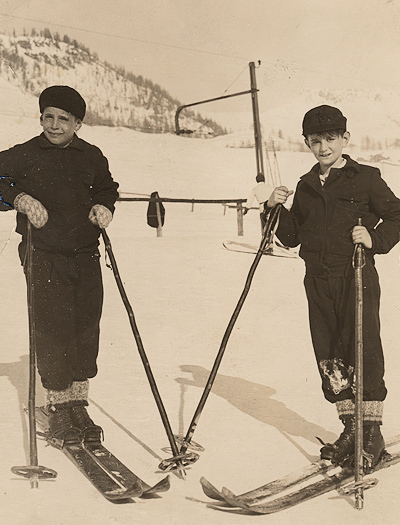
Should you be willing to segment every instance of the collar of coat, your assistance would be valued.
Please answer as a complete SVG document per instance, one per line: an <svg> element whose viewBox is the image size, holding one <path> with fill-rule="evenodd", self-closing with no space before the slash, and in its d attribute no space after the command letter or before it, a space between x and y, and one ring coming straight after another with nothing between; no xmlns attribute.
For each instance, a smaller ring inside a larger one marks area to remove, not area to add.
<svg viewBox="0 0 400 525"><path fill-rule="evenodd" d="M361 166L357 162L352 159L347 155L342 155L346 160L346 164L341 168L331 168L329 175L324 185L324 188L341 176L345 175L351 179L355 174L359 172ZM322 193L323 188L320 182L319 177L320 167L318 163L313 166L311 170L299 179L307 183L311 186L318 191Z"/></svg>
<svg viewBox="0 0 400 525"><path fill-rule="evenodd" d="M51 143L45 136L43 132L38 137L40 147L46 149L64 149L62 148L61 148L57 145ZM71 142L65 147L68 148L72 148L77 149L82 151L86 148L84 147L84 143L75 133L74 135Z"/></svg>

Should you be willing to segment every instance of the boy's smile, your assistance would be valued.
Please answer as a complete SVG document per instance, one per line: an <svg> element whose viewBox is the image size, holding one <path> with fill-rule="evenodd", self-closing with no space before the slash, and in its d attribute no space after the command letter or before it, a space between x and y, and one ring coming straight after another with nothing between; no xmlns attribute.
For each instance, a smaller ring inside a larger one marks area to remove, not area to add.
<svg viewBox="0 0 400 525"><path fill-rule="evenodd" d="M350 136L349 132L346 131L343 136L335 132L327 132L319 134L309 134L305 140L307 145L318 161L320 165L321 174L323 174L337 162L341 160L343 147L344 148L348 143Z"/></svg>
<svg viewBox="0 0 400 525"><path fill-rule="evenodd" d="M59 108L53 107L46 107L41 116L40 121L45 137L53 144L63 147L67 146L71 141L75 133L80 129L82 122L73 115Z"/></svg>

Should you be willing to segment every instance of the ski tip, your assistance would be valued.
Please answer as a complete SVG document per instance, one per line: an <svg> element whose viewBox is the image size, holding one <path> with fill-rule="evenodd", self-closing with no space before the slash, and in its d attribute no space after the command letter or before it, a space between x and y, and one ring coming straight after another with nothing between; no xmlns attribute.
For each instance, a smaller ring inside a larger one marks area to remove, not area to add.
<svg viewBox="0 0 400 525"><path fill-rule="evenodd" d="M157 492L164 492L169 490L170 488L170 476L168 475L155 485L154 488L156 491Z"/></svg>
<svg viewBox="0 0 400 525"><path fill-rule="evenodd" d="M139 480L135 482L125 491L125 493L126 497L130 498L134 497L138 497L142 496L143 492L143 486L142 482Z"/></svg>
<svg viewBox="0 0 400 525"><path fill-rule="evenodd" d="M222 494L224 499L227 503L233 507L238 507L243 509L250 510L250 506L244 502L237 496L228 489L226 487L222 487Z"/></svg>
<svg viewBox="0 0 400 525"><path fill-rule="evenodd" d="M201 476L200 481L203 491L207 497L211 498L216 500L223 501L224 499L220 491L205 478Z"/></svg>
<svg viewBox="0 0 400 525"><path fill-rule="evenodd" d="M170 476L168 475L159 482L153 486L151 487L146 488L143 492L141 496L143 498L148 498L157 497L158 493L168 491L170 488Z"/></svg>

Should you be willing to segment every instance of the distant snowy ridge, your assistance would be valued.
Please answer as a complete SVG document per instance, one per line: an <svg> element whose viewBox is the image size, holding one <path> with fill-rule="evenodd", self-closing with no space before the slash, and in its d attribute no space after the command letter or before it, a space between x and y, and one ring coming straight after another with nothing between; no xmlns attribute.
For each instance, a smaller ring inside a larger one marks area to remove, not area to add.
<svg viewBox="0 0 400 525"><path fill-rule="evenodd" d="M308 90L289 100L283 105L271 108L265 107L265 103L260 105L260 116L262 131L262 137L271 150L272 140L276 149L295 151L303 151L307 150L302 137L302 122L305 112L318 105L326 104L340 108L348 120L348 129L351 133L350 145L365 150L400 149L400 92L387 90L370 90L361 88L357 89L329 90L325 89ZM226 143L226 147L254 147L254 135L251 114L235 114L232 122L228 124L233 130L231 134L217 139ZM223 114L214 113L213 118L222 120Z"/></svg>
<svg viewBox="0 0 400 525"><path fill-rule="evenodd" d="M46 87L53 84L67 84L79 90L85 99L88 107L86 122L93 125L123 126L140 131L162 133L175 131L175 111L180 104L158 85L147 79L101 61L85 47L66 37L62 40L45 31L44 35L24 36L8 36L0 33L0 73L1 77L29 94L37 96ZM196 131L205 136L213 136L222 134L226 131L211 119L207 119L187 110L180 121L181 126Z"/></svg>
<svg viewBox="0 0 400 525"><path fill-rule="evenodd" d="M0 35L0 95L2 99L0 110L3 115L37 116L37 98L42 89L52 84L67 84L78 89L87 101L88 109L85 122L90 125L105 125L117 127L127 127L137 131L155 133L170 133L175 131L175 112L181 104L164 89L152 81L101 61L96 54L66 36L62 39L46 30L40 35L22 36ZM400 91L359 88L338 90L324 89L305 90L278 107L268 107L268 100L263 99L260 85L260 114L262 138L268 150L306 151L301 132L301 124L305 112L318 105L325 104L339 107L348 119L348 127L352 136L349 147L376 152L400 148ZM180 128L194 132L184 136L218 137L218 141L230 148L254 148L253 118L250 110L243 113L207 113L207 118L187 108L180 114ZM18 105L12 107L8 105L9 88L20 92ZM229 134L217 122L231 129Z"/></svg>

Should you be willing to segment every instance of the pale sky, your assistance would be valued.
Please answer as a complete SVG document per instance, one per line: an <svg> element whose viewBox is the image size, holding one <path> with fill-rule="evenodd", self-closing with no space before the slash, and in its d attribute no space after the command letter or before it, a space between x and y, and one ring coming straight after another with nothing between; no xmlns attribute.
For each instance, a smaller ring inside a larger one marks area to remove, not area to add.
<svg viewBox="0 0 400 525"><path fill-rule="evenodd" d="M71 0L60 2L45 0L2 0L0 11L0 31L7 31L48 27L51 31L74 38L98 54L99 58L124 67L135 74L140 74L159 84L183 104L249 89L248 62L261 60L261 66L257 71L257 81L260 92L260 109L265 110L285 102L303 90L315 88L358 88L398 90L400 83L400 0L246 0ZM213 108L219 111L243 111L245 102L238 97Z"/></svg>

